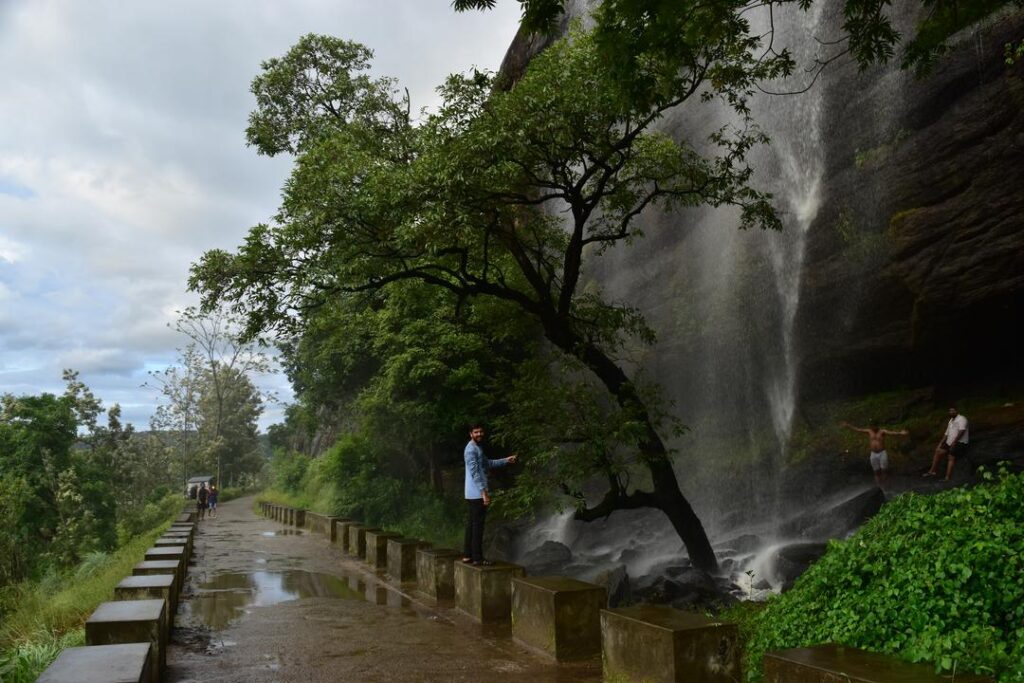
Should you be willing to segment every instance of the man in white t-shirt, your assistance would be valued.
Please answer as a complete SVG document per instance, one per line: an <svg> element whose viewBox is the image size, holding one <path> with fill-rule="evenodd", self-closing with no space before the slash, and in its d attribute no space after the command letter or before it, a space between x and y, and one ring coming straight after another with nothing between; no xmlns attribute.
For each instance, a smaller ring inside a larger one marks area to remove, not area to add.
<svg viewBox="0 0 1024 683"><path fill-rule="evenodd" d="M935 451L931 469L922 476L931 477L937 476L939 463L944 454L949 458L946 470L945 481L949 481L952 476L956 459L965 455L969 442L968 420L963 416L959 414L955 407L950 407L948 413L950 418L946 430Z"/></svg>

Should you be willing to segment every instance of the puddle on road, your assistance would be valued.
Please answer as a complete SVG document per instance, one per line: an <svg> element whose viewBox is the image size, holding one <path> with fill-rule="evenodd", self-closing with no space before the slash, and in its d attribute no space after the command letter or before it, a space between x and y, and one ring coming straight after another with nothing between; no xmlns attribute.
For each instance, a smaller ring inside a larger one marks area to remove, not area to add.
<svg viewBox="0 0 1024 683"><path fill-rule="evenodd" d="M267 606L302 598L316 597L360 600L364 599L363 593L350 589L346 580L333 575L294 570L279 572L265 571L217 574L207 581L198 584L196 593L190 601L189 610L194 617L207 626L215 630L226 628L233 621L242 616L247 608Z"/></svg>
<svg viewBox="0 0 1024 683"><path fill-rule="evenodd" d="M293 535L298 536L303 534L303 530L289 529L280 529L282 530L270 531L265 531L261 532L261 536L266 537L285 536L289 536Z"/></svg>

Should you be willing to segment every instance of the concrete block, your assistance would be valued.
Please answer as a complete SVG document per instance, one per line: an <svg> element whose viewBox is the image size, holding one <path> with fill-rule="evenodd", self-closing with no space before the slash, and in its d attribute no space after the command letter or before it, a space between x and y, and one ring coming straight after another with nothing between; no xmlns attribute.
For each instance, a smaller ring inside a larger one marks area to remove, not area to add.
<svg viewBox="0 0 1024 683"><path fill-rule="evenodd" d="M376 569L384 569L388 567L387 558L387 554L388 540L401 537L397 533L374 529L365 531L365 559L367 564Z"/></svg>
<svg viewBox="0 0 1024 683"><path fill-rule="evenodd" d="M830 644L766 653L764 660L764 683L891 683L937 683L950 680L949 676L936 674L931 664L912 664L890 656L839 645ZM957 672L956 683L992 683L994 678Z"/></svg>
<svg viewBox="0 0 1024 683"><path fill-rule="evenodd" d="M333 522L332 527L333 530L332 541L338 545L343 552L348 553L349 545L349 528L355 521L344 519L338 519Z"/></svg>
<svg viewBox="0 0 1024 683"><path fill-rule="evenodd" d="M455 600L458 608L481 622L508 621L511 616L511 579L524 577L526 573L522 566L500 562L489 566L477 566L456 561L454 566Z"/></svg>
<svg viewBox="0 0 1024 683"><path fill-rule="evenodd" d="M415 539L392 538L387 540L387 572L392 579L399 582L407 582L416 581L416 550L422 547L430 547L430 543Z"/></svg>
<svg viewBox="0 0 1024 683"><path fill-rule="evenodd" d="M191 523L195 521L195 512L184 512L177 517L176 516L175 522L180 523Z"/></svg>
<svg viewBox="0 0 1024 683"><path fill-rule="evenodd" d="M713 621L702 614L687 612L659 606L639 606L601 610L602 653L605 680L653 683L683 682L690 683L730 683L741 680L740 651L736 625Z"/></svg>
<svg viewBox="0 0 1024 683"><path fill-rule="evenodd" d="M461 552L452 549L436 548L419 548L416 552L416 568L418 590L436 600L452 600L455 596L454 571L454 564L460 560Z"/></svg>
<svg viewBox="0 0 1024 683"><path fill-rule="evenodd" d="M153 679L150 667L151 657L151 645L147 642L65 648L48 668L36 679L36 683L148 683Z"/></svg>
<svg viewBox="0 0 1024 683"><path fill-rule="evenodd" d="M583 660L601 654L600 612L607 602L607 592L604 587L560 576L512 578L511 613L513 638L528 646L538 649L559 661Z"/></svg>
<svg viewBox="0 0 1024 683"><path fill-rule="evenodd" d="M330 537L332 529L332 523L333 517L309 511L305 511L304 527L311 532L318 533Z"/></svg>
<svg viewBox="0 0 1024 683"><path fill-rule="evenodd" d="M184 546L177 545L171 546L157 546L147 550L144 556L143 560L174 560L179 559L187 564L186 555Z"/></svg>
<svg viewBox="0 0 1024 683"><path fill-rule="evenodd" d="M188 539L177 537L169 537L163 536L154 540L153 547L182 547L185 551L184 555L186 559L186 563L191 557L191 545Z"/></svg>
<svg viewBox="0 0 1024 683"><path fill-rule="evenodd" d="M345 534L339 535L339 524L343 524L352 521L348 518L340 517L329 517L329 537L332 544L341 542L347 545L347 535Z"/></svg>
<svg viewBox="0 0 1024 683"><path fill-rule="evenodd" d="M366 527L361 524L351 524L348 529L349 535L348 553L353 556L360 558L366 558L366 546L365 539ZM373 531L379 531L376 529L370 529Z"/></svg>
<svg viewBox="0 0 1024 683"><path fill-rule="evenodd" d="M132 576L144 576L166 574L170 574L174 576L176 580L175 587L176 591L179 595L184 585L185 571L185 564L182 559L171 560L142 561L133 566Z"/></svg>
<svg viewBox="0 0 1024 683"><path fill-rule="evenodd" d="M292 509L292 514L291 525L298 527L303 527L305 524L305 517L306 511L301 509Z"/></svg>
<svg viewBox="0 0 1024 683"><path fill-rule="evenodd" d="M172 574L137 575L127 576L115 586L114 593L115 600L132 600L163 599L166 603L166 619L165 628L169 634L177 607L176 576Z"/></svg>
<svg viewBox="0 0 1024 683"><path fill-rule="evenodd" d="M152 646L150 663L151 681L157 683L161 678L166 665L166 646L169 634L164 630L166 608L164 600L157 599L117 601L101 603L85 623L86 644L91 646L130 643L148 643Z"/></svg>

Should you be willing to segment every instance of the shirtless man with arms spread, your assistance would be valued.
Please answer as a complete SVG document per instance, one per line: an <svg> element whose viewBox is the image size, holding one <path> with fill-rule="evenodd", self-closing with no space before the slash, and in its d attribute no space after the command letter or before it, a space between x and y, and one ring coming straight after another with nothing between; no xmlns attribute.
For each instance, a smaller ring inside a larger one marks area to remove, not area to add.
<svg viewBox="0 0 1024 683"><path fill-rule="evenodd" d="M884 490L888 475L889 465L888 457L885 447L885 435L906 436L910 433L905 429L897 431L882 429L876 420L872 420L867 428L856 428L845 422L841 423L841 426L852 431L868 434L870 453L870 461L876 484L879 488Z"/></svg>

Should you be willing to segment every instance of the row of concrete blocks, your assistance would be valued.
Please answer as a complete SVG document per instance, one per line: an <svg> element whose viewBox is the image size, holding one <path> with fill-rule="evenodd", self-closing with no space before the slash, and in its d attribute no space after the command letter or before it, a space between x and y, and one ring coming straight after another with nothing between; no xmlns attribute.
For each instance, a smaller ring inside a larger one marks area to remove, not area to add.
<svg viewBox="0 0 1024 683"><path fill-rule="evenodd" d="M48 683L157 683L163 679L166 671L166 653L174 618L193 548L195 529L194 513L186 510L133 568L132 575L124 578L115 588L113 601L101 603L85 624L86 647L66 648L36 681Z"/></svg>
<svg viewBox="0 0 1024 683"><path fill-rule="evenodd" d="M261 512L268 517L324 534L347 554L364 559L372 568L385 570L394 581L415 582L422 593L436 600L454 600L457 608L482 622L511 622L513 637L520 643L562 662L602 656L605 680L628 681L715 683L741 680L741 656L736 625L712 620L703 615L657 606L605 609L607 598L604 587L560 576L526 577L524 567L503 563L478 568L459 561L459 551L431 548L429 543L405 538L349 520L263 502ZM931 683L944 680L928 665L907 663L889 657L834 644L769 653L764 661L766 683L832 683L839 680L855 683ZM957 677L966 683L992 682L990 677Z"/></svg>

